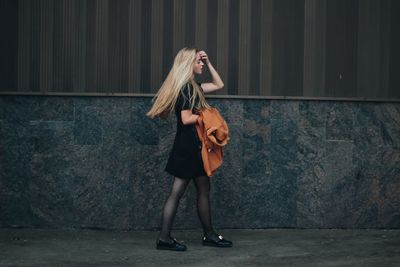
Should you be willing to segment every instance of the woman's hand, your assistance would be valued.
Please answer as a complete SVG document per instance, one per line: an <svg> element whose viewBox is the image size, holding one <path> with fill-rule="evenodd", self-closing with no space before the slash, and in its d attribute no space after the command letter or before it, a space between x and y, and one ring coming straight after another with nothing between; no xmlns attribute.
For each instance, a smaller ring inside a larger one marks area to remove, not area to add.
<svg viewBox="0 0 400 267"><path fill-rule="evenodd" d="M200 58L203 62L204 64L208 65L210 63L208 57L208 56L205 51L201 50L203 51L200 51L198 52L200 56Z"/></svg>
<svg viewBox="0 0 400 267"><path fill-rule="evenodd" d="M202 111L202 109L193 109L193 114L197 115L201 115L200 114Z"/></svg>

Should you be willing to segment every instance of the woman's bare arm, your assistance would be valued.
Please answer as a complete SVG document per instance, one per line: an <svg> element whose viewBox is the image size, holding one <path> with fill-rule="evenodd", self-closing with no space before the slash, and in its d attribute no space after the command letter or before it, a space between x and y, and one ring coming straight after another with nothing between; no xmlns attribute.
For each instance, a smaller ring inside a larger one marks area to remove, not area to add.
<svg viewBox="0 0 400 267"><path fill-rule="evenodd" d="M192 110L188 109L189 110L182 110L181 113L182 123L185 125L195 124L196 123L199 116L199 115L194 114L193 115Z"/></svg>
<svg viewBox="0 0 400 267"><path fill-rule="evenodd" d="M210 72L212 78L212 82L208 83L203 83L202 82L201 87L205 93L209 93L220 89L223 88L224 84L221 78L218 73L213 66L209 60L207 54L203 51L199 51L200 55L203 61L207 66Z"/></svg>

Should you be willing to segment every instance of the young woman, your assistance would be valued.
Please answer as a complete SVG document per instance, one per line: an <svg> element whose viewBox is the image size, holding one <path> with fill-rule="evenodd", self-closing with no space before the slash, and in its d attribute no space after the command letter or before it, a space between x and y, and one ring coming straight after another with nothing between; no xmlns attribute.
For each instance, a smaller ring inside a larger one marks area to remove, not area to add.
<svg viewBox="0 0 400 267"><path fill-rule="evenodd" d="M199 115L195 114L201 109L210 107L205 100L204 93L213 92L223 87L224 85L219 75L210 62L206 53L192 48L183 48L176 55L173 66L164 82L153 100L153 106L147 114L150 118L159 117L165 117L174 111L177 118L177 131L165 170L175 177L171 192L165 203L163 210L161 231L156 244L157 249L185 251L187 246L179 243L175 238L170 236L171 229L180 199L184 193L189 183L193 178L197 191L197 212L203 228L204 233L202 241L204 245L222 247L232 247L232 242L225 239L214 231L211 222L211 215L209 198L210 186L210 179L205 173L201 157L201 142L197 135L195 125ZM195 75L202 75L204 63L206 64L212 76L212 82L199 84L194 79Z"/></svg>

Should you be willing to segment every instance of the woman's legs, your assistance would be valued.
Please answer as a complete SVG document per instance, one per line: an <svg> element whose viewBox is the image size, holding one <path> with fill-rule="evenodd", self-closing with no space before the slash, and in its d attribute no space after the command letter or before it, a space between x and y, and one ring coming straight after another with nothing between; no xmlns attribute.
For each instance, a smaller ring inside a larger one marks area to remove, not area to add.
<svg viewBox="0 0 400 267"><path fill-rule="evenodd" d="M175 177L171 192L165 203L163 210L162 222L162 226L159 239L166 242L171 241L170 233L174 219L180 199L183 195L191 179L184 179Z"/></svg>
<svg viewBox="0 0 400 267"><path fill-rule="evenodd" d="M211 213L209 196L210 190L210 178L206 176L199 176L194 179L197 192L197 209L198 215L202 225L203 229L205 235L213 239L217 238L219 236L215 232L212 226L211 221Z"/></svg>

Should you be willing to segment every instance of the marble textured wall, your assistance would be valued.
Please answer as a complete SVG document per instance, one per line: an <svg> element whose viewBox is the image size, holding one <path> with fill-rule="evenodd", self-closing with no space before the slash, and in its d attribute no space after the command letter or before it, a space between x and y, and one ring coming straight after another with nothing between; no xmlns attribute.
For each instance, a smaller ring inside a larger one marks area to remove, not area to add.
<svg viewBox="0 0 400 267"><path fill-rule="evenodd" d="M225 162L212 181L211 197L213 222L216 228L256 228L279 227L320 228L400 228L400 103L275 100L209 99L210 103L220 109L230 128L231 140L225 151ZM162 207L171 187L172 177L163 171L174 136L175 118L151 120L144 116L150 105L151 98L130 97L9 96L0 96L0 227L75 227L129 229L153 229L159 227ZM181 202L174 224L175 229L201 227L196 212L196 191L192 182Z"/></svg>

